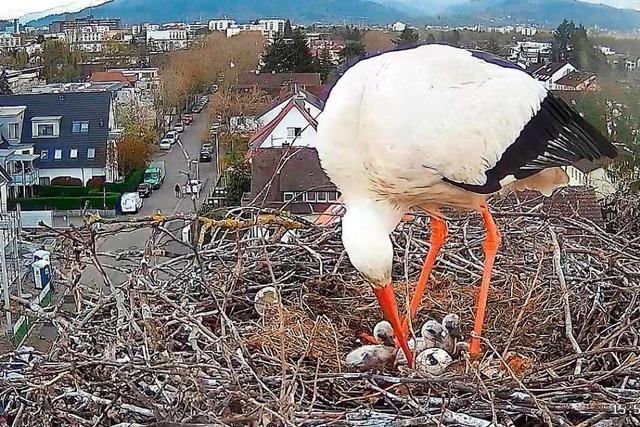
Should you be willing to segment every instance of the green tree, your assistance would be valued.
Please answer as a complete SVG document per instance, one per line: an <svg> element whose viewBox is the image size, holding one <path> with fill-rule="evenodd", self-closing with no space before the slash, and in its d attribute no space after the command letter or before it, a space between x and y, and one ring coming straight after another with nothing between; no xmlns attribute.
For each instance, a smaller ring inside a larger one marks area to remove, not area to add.
<svg viewBox="0 0 640 427"><path fill-rule="evenodd" d="M290 20L288 18L285 23L284 29L283 32L283 37L286 39L291 39L293 36L293 32Z"/></svg>
<svg viewBox="0 0 640 427"><path fill-rule="evenodd" d="M554 41L554 57L556 61L563 61L568 59L570 45L573 34L576 28L574 22L565 19L559 25L553 33Z"/></svg>
<svg viewBox="0 0 640 427"><path fill-rule="evenodd" d="M494 38L491 38L487 44L486 51L493 54L498 55L500 52L500 47L497 42Z"/></svg>
<svg viewBox="0 0 640 427"><path fill-rule="evenodd" d="M364 45L358 41L348 41L345 46L345 47L340 50L339 55L341 61L345 61L352 58L362 55L366 53Z"/></svg>
<svg viewBox="0 0 640 427"><path fill-rule="evenodd" d="M225 171L226 185L227 192L225 201L227 206L236 206L240 205L244 193L250 191L251 187L251 173L249 165L242 159L242 156L237 156L232 152L226 156L226 161L229 166Z"/></svg>
<svg viewBox="0 0 640 427"><path fill-rule="evenodd" d="M331 60L330 53L328 48L321 49L320 55L317 59L317 69L321 76L322 81L325 82L328 78L331 73L335 70L336 66Z"/></svg>
<svg viewBox="0 0 640 427"><path fill-rule="evenodd" d="M6 70L4 68L0 74L0 93L1 95L5 95L12 94L12 90L9 83Z"/></svg>
<svg viewBox="0 0 640 427"><path fill-rule="evenodd" d="M317 64L310 52L306 35L299 27L293 31L291 40L286 40L282 35L278 35L268 47L263 58L264 65L261 71L268 72L297 72L301 73L308 72L316 72L317 68Z"/></svg>
<svg viewBox="0 0 640 427"><path fill-rule="evenodd" d="M426 43L431 44L436 43L436 39L434 34L433 33L429 33L426 38Z"/></svg>
<svg viewBox="0 0 640 427"><path fill-rule="evenodd" d="M399 38L393 41L398 46L404 46L411 45L417 43L419 39L419 35L417 31L412 28L407 26L400 34Z"/></svg>
<svg viewBox="0 0 640 427"><path fill-rule="evenodd" d="M70 82L78 80L81 73L80 64L83 58L82 53L78 51L71 51L68 45L58 41L46 40L43 45L42 61L43 71L43 75L48 83Z"/></svg>

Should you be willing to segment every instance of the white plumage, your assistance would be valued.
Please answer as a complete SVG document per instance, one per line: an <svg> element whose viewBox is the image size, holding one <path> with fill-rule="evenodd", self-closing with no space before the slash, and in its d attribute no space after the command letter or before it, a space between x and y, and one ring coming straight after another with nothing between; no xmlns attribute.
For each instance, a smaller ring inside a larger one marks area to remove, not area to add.
<svg viewBox="0 0 640 427"><path fill-rule="evenodd" d="M484 247L487 257L485 271L490 274L500 237L486 205L486 197L503 189L535 189L547 194L569 181L561 166L615 157L617 151L600 133L563 102L525 72L512 64L489 54L441 45L426 45L409 49L390 52L362 60L348 69L336 83L318 120L318 151L323 168L342 193L346 211L342 221L342 239L350 260L370 283L405 352L410 353L399 317L391 284L393 247L389 236L406 212L416 207L430 213L440 231L431 245L436 255L446 236L446 227L441 219L440 208L448 207L481 211L489 234ZM480 335L489 280L484 274L474 332ZM413 316L435 257L424 268L426 275L416 299L410 303ZM479 341L475 338L471 351L477 353Z"/></svg>

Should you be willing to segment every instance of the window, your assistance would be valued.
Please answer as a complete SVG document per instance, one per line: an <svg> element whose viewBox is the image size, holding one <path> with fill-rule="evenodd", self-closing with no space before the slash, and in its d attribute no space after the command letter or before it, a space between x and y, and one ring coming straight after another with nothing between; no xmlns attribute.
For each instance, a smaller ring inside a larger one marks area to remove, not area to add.
<svg viewBox="0 0 640 427"><path fill-rule="evenodd" d="M93 148L89 148L87 152L87 158L91 159L95 158L95 149Z"/></svg>
<svg viewBox="0 0 640 427"><path fill-rule="evenodd" d="M72 133L88 133L89 129L89 121L74 121L72 125Z"/></svg>
<svg viewBox="0 0 640 427"><path fill-rule="evenodd" d="M39 184L42 186L49 186L50 184L50 178L48 177L40 177L39 180Z"/></svg>
<svg viewBox="0 0 640 427"><path fill-rule="evenodd" d="M294 194L295 193L289 192L285 192L283 195L283 201L285 202L289 202L293 200Z"/></svg>
<svg viewBox="0 0 640 427"><path fill-rule="evenodd" d="M8 138L11 139L18 139L18 128L19 124L17 123L10 123L8 126Z"/></svg>
<svg viewBox="0 0 640 427"><path fill-rule="evenodd" d="M296 127L291 127L287 128L287 133L289 138L297 137L301 135L302 128Z"/></svg>
<svg viewBox="0 0 640 427"><path fill-rule="evenodd" d="M306 193L306 201L309 202L315 202L316 200L316 193L314 192L310 192Z"/></svg>
<svg viewBox="0 0 640 427"><path fill-rule="evenodd" d="M53 136L54 134L54 125L52 124L46 123L48 124L38 124L37 127L37 136Z"/></svg>
<svg viewBox="0 0 640 427"><path fill-rule="evenodd" d="M318 202L323 202L327 200L327 194L324 192L318 192L317 194L317 198Z"/></svg>
<svg viewBox="0 0 640 427"><path fill-rule="evenodd" d="M42 160L46 160L48 157L48 150L42 150L40 154L40 157Z"/></svg>
<svg viewBox="0 0 640 427"><path fill-rule="evenodd" d="M60 149L56 149L54 153L54 159L58 160L61 159L62 159L62 150Z"/></svg>
<svg viewBox="0 0 640 427"><path fill-rule="evenodd" d="M70 158L72 159L76 159L78 156L78 149L75 148L70 150Z"/></svg>
<svg viewBox="0 0 640 427"><path fill-rule="evenodd" d="M328 192L328 197L329 201L336 201L337 199L337 193L335 192Z"/></svg>

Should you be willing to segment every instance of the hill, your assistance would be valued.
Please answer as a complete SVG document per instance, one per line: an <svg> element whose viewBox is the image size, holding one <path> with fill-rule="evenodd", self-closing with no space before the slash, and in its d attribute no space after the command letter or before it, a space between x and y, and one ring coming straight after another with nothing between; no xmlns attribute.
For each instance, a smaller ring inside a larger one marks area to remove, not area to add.
<svg viewBox="0 0 640 427"><path fill-rule="evenodd" d="M293 8L290 0L119 0L113 0L98 6L87 8L75 14L54 15L31 22L30 25L44 25L55 19L62 19L66 17L93 15L97 18L102 17L112 17L121 18L130 24L142 22L156 22L204 20L227 15L241 22L265 17L286 17L298 22L310 23L315 22L348 22L385 23L408 18L408 14L391 6L364 0L299 0Z"/></svg>
<svg viewBox="0 0 640 427"><path fill-rule="evenodd" d="M553 28L565 18L581 23L588 27L596 26L613 30L630 31L640 27L640 11L628 9L620 9L600 4L587 3L575 0L471 0L464 3L449 6L439 16L428 18L428 22L445 22L451 24L472 24L480 22L495 26L518 23L533 23L546 27Z"/></svg>

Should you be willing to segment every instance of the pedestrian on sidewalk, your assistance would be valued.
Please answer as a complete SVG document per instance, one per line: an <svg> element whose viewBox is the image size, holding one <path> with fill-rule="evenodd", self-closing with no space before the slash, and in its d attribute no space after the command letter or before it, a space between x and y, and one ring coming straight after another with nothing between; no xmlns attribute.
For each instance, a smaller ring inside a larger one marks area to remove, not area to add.
<svg viewBox="0 0 640 427"><path fill-rule="evenodd" d="M176 182L174 189L176 198L180 198L181 196L181 188L179 184L177 183Z"/></svg>

